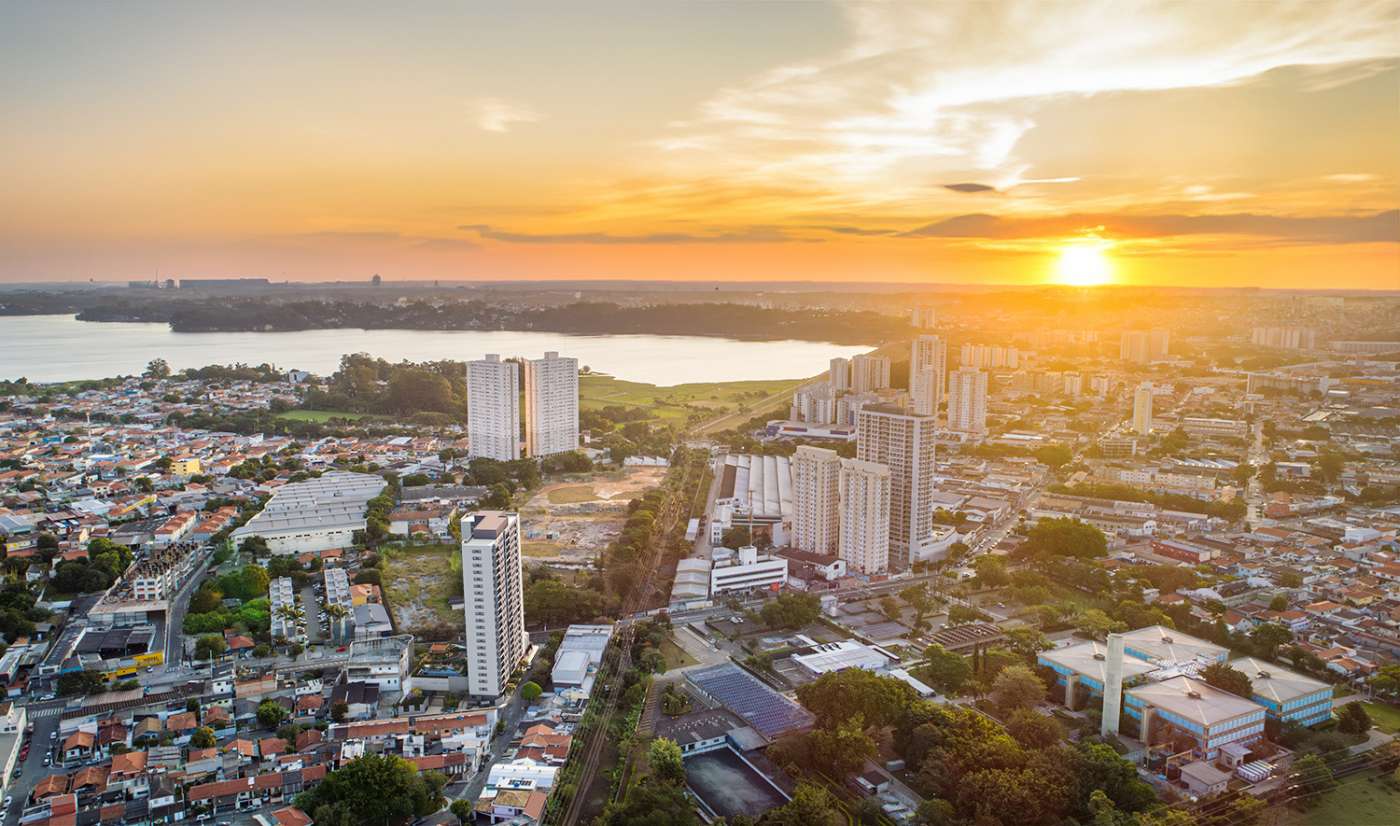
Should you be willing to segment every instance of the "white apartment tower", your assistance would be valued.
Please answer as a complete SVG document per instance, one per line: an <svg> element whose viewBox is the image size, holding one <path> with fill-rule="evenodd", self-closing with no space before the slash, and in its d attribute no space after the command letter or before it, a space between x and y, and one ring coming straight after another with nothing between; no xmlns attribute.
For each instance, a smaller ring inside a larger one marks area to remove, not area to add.
<svg viewBox="0 0 1400 826"><path fill-rule="evenodd" d="M793 546L801 551L831 556L838 552L840 519L840 486L842 461L835 451L804 445L797 447L791 459L793 518Z"/></svg>
<svg viewBox="0 0 1400 826"><path fill-rule="evenodd" d="M838 357L830 360L829 369L829 383L832 390L836 395L849 391L851 386L851 361L845 358Z"/></svg>
<svg viewBox="0 0 1400 826"><path fill-rule="evenodd" d="M910 375L910 398L913 411L919 415L936 416L946 382L947 342L937 335L920 335L914 339L911 350Z"/></svg>
<svg viewBox="0 0 1400 826"><path fill-rule="evenodd" d="M889 569L890 548L891 472L886 465L855 459L841 459L839 477L839 557L846 562L848 570L868 575L884 573Z"/></svg>
<svg viewBox="0 0 1400 826"><path fill-rule="evenodd" d="M461 549L469 693L474 696L493 699L500 696L515 669L527 652L529 641L524 624L522 571L519 520L518 513L483 511L467 515L461 522L462 539Z"/></svg>
<svg viewBox="0 0 1400 826"><path fill-rule="evenodd" d="M574 358L560 358L557 352L546 352L542 359L524 361L525 434L527 455L534 457L573 451L579 447L579 390L578 361Z"/></svg>
<svg viewBox="0 0 1400 826"><path fill-rule="evenodd" d="M1120 342L1120 360L1144 364L1165 359L1169 352L1170 335L1168 331L1163 329L1151 330L1127 330L1123 332Z"/></svg>
<svg viewBox="0 0 1400 826"><path fill-rule="evenodd" d="M520 458L519 435L520 431L519 382L517 368L514 363L501 360L499 354L487 354L483 360L467 361L468 419L469 452L470 458L486 458L508 461Z"/></svg>
<svg viewBox="0 0 1400 826"><path fill-rule="evenodd" d="M865 354L854 356L851 362L851 390L856 393L872 392L890 387L891 362L888 357Z"/></svg>
<svg viewBox="0 0 1400 826"><path fill-rule="evenodd" d="M986 432L988 374L980 370L969 368L962 368L950 374L949 383L948 410L948 429L953 431L978 434Z"/></svg>
<svg viewBox="0 0 1400 826"><path fill-rule="evenodd" d="M1146 435L1150 433L1153 423L1153 400L1154 388L1152 382L1143 382L1134 390L1133 405L1133 431L1141 435Z"/></svg>
<svg viewBox="0 0 1400 826"><path fill-rule="evenodd" d="M934 490L935 420L932 416L918 416L888 405L868 405L857 414L857 459L887 466L890 472L889 569L897 573L909 570L912 562L933 536L932 499Z"/></svg>

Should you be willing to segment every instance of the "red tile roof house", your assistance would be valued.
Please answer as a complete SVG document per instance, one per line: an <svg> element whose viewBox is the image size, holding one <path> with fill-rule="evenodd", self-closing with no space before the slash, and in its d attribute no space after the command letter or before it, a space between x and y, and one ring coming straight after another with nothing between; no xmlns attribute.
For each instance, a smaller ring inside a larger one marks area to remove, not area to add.
<svg viewBox="0 0 1400 826"><path fill-rule="evenodd" d="M63 742L62 750L64 764L85 760L91 757L96 747L96 735L92 732L79 730L68 736Z"/></svg>
<svg viewBox="0 0 1400 826"><path fill-rule="evenodd" d="M196 785L189 788L186 798L190 807L219 814L247 808L259 807L268 803L287 800L323 779L327 770L323 764L302 769L279 773L273 773Z"/></svg>

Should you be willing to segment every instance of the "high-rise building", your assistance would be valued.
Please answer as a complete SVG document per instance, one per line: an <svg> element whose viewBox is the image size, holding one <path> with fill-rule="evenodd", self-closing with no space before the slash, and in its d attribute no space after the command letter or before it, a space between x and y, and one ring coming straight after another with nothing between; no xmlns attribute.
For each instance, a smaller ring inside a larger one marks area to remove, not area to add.
<svg viewBox="0 0 1400 826"><path fill-rule="evenodd" d="M936 309L932 306L920 306L912 309L911 316L911 323L913 327L923 329L930 329L936 327Z"/></svg>
<svg viewBox="0 0 1400 826"><path fill-rule="evenodd" d="M1135 390L1133 400L1133 431L1141 435L1147 435L1151 431L1153 423L1153 396L1154 390L1152 382L1143 382Z"/></svg>
<svg viewBox="0 0 1400 826"><path fill-rule="evenodd" d="M947 357L946 341L936 335L920 335L914 339L911 350L909 390L912 409L916 414L932 416L936 414L943 395Z"/></svg>
<svg viewBox="0 0 1400 826"><path fill-rule="evenodd" d="M869 354L862 354L854 357L851 361L851 391L858 393L870 392L890 387L890 375L891 363L888 357Z"/></svg>
<svg viewBox="0 0 1400 826"><path fill-rule="evenodd" d="M868 575L884 573L889 569L892 489L890 468L882 464L856 459L840 459L839 464L839 557L846 562L848 570Z"/></svg>
<svg viewBox="0 0 1400 826"><path fill-rule="evenodd" d="M932 416L919 416L887 405L867 405L857 415L857 459L884 465L890 469L890 496L889 569L894 572L908 571L912 561L933 535L932 498L934 491L935 421Z"/></svg>
<svg viewBox="0 0 1400 826"><path fill-rule="evenodd" d="M1254 345L1263 347L1285 349L1300 349L1309 350L1316 349L1316 332L1313 328L1299 327L1254 327L1252 331L1251 340Z"/></svg>
<svg viewBox="0 0 1400 826"><path fill-rule="evenodd" d="M1063 393L1067 396L1073 398L1077 398L1083 394L1083 380L1081 374L1077 372L1065 372L1063 375Z"/></svg>
<svg viewBox="0 0 1400 826"><path fill-rule="evenodd" d="M838 395L849 390L851 385L851 364L849 359L838 357L830 360L829 369L829 383L833 391Z"/></svg>
<svg viewBox="0 0 1400 826"><path fill-rule="evenodd" d="M1124 330L1120 342L1120 360L1144 364L1165 359L1169 353L1169 331L1162 329L1146 330Z"/></svg>
<svg viewBox="0 0 1400 826"><path fill-rule="evenodd" d="M557 352L546 352L542 359L524 361L524 382L526 451L528 456L543 456L576 450L579 445L579 392L578 361L574 358L560 358Z"/></svg>
<svg viewBox="0 0 1400 826"><path fill-rule="evenodd" d="M969 433L985 433L987 429L987 396L988 374L980 370L969 368L962 368L953 372L949 378L948 413L948 430Z"/></svg>
<svg viewBox="0 0 1400 826"><path fill-rule="evenodd" d="M836 394L830 384L811 384L798 389L794 394L790 414L790 419L821 425L830 424L836 422L836 409L837 405Z"/></svg>
<svg viewBox="0 0 1400 826"><path fill-rule="evenodd" d="M839 500L840 494L841 458L832 450L804 445L796 448L791 460L793 523L793 546L799 550L815 554L832 555L837 554L840 518Z"/></svg>
<svg viewBox="0 0 1400 826"><path fill-rule="evenodd" d="M461 520L461 550L469 692L473 696L491 698L500 697L516 667L528 652L529 640L524 624L523 589L519 519L516 513L492 511L470 513Z"/></svg>
<svg viewBox="0 0 1400 826"><path fill-rule="evenodd" d="M960 364L964 367L973 367L981 369L1003 368L1018 369L1021 365L1021 353L1018 348L995 345L989 345L966 343L960 349Z"/></svg>
<svg viewBox="0 0 1400 826"><path fill-rule="evenodd" d="M502 361L498 354L487 354L483 360L467 361L468 422L469 454L471 458L486 458L508 461L520 458L519 437L520 433L519 386L517 366L512 362Z"/></svg>

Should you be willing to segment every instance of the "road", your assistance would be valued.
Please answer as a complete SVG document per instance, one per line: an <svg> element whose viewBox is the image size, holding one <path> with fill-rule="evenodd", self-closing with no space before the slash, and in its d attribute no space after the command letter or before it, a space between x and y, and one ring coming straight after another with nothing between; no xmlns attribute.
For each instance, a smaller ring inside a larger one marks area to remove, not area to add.
<svg viewBox="0 0 1400 826"><path fill-rule="evenodd" d="M307 636L309 643L318 643L322 641L323 626L318 617L321 607L314 588L308 584L299 592Z"/></svg>
<svg viewBox="0 0 1400 826"><path fill-rule="evenodd" d="M505 724L501 734L493 738L486 760L482 764L481 770L472 777L459 794L448 796L456 799L464 799L474 804L483 790L489 774L490 766L499 760L516 733L528 705L520 698L518 690L508 702L499 719Z"/></svg>
<svg viewBox="0 0 1400 826"><path fill-rule="evenodd" d="M5 823L17 823L19 814L30 792L39 780L58 770L43 765L44 760L57 741L50 741L50 735L57 730L64 701L57 700L27 705L26 711L34 727L28 758L16 764L21 768L21 776L11 782L7 793L15 799L5 813Z"/></svg>
<svg viewBox="0 0 1400 826"><path fill-rule="evenodd" d="M212 546L206 546L197 553L205 554L193 573L185 580L180 589L170 600L165 626L166 632L164 650L164 669L178 668L183 660L184 652L182 626L192 596L212 560L214 552Z"/></svg>

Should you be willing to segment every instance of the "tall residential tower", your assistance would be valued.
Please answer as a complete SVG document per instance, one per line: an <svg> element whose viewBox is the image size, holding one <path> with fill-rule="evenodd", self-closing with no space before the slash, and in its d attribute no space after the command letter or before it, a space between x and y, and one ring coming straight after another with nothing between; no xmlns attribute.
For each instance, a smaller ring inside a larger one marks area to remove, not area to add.
<svg viewBox="0 0 1400 826"><path fill-rule="evenodd" d="M468 422L469 454L471 458L486 458L508 461L520 458L520 423L518 370L515 363L501 360L499 354L487 354L483 360L467 361Z"/></svg>
<svg viewBox="0 0 1400 826"><path fill-rule="evenodd" d="M534 457L573 451L579 447L579 390L578 361L574 358L560 358L557 352L546 352L542 359L524 361L525 435L527 455Z"/></svg>
<svg viewBox="0 0 1400 826"><path fill-rule="evenodd" d="M798 446L791 459L793 518L793 546L801 551L834 556L838 550L840 510L839 505L841 469L842 460L835 451L806 445Z"/></svg>
<svg viewBox="0 0 1400 826"><path fill-rule="evenodd" d="M517 513L490 511L468 514L461 522L461 551L469 692L473 696L493 699L500 696L512 674L527 652L530 643L524 626L523 589L519 519Z"/></svg>
<svg viewBox="0 0 1400 826"><path fill-rule="evenodd" d="M986 432L988 374L980 370L969 368L962 368L950 374L948 400L948 429L953 431L980 434Z"/></svg>
<svg viewBox="0 0 1400 826"><path fill-rule="evenodd" d="M935 419L930 416L918 416L888 405L870 405L861 409L857 417L857 459L887 466L890 472L889 569L895 573L907 571L932 537L933 529L934 458L935 454Z"/></svg>

